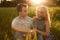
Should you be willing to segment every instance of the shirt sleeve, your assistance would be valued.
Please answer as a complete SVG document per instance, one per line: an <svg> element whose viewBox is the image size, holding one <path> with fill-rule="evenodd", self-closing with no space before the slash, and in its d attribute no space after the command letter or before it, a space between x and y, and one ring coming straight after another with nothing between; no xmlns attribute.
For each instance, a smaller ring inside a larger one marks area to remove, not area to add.
<svg viewBox="0 0 60 40"><path fill-rule="evenodd" d="M16 19L12 21L12 25L17 24L19 24L18 19L17 21Z"/></svg>

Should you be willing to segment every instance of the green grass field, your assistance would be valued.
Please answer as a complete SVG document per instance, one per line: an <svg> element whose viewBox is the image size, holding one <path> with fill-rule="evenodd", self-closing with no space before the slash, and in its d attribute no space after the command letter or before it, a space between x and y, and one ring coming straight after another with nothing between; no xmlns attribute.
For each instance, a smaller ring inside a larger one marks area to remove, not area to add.
<svg viewBox="0 0 60 40"><path fill-rule="evenodd" d="M18 14L16 10L17 9L13 7L11 8L0 8L0 40L12 40L13 36L11 27L11 23L14 17L16 17ZM49 11L51 20L51 31L54 35L54 40L60 40L60 7L49 7ZM29 9L29 16L31 17L35 16L35 8L31 7Z"/></svg>

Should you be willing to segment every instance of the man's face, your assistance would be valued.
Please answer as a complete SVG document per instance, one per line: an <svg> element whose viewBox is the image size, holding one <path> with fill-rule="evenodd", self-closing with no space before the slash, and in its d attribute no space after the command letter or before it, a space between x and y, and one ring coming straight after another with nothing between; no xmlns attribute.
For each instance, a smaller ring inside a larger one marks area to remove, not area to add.
<svg viewBox="0 0 60 40"><path fill-rule="evenodd" d="M26 16L28 15L28 7L22 7L22 10L20 15L25 17Z"/></svg>

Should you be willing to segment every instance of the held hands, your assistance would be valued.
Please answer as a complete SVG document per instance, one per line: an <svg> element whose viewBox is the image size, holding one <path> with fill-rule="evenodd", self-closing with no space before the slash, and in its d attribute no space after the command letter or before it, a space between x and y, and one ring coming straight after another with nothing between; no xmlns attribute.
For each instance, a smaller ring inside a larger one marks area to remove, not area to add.
<svg viewBox="0 0 60 40"><path fill-rule="evenodd" d="M30 31L31 35L35 35L34 34L36 31L36 29L31 29Z"/></svg>
<svg viewBox="0 0 60 40"><path fill-rule="evenodd" d="M29 30L29 32L26 36L26 40L37 40L36 31L36 29L33 29Z"/></svg>

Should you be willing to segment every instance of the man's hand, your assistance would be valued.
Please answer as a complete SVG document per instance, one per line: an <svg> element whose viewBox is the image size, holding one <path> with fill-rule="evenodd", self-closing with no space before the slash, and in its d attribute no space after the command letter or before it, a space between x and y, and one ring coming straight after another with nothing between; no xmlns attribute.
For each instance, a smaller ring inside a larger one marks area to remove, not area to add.
<svg viewBox="0 0 60 40"><path fill-rule="evenodd" d="M35 31L36 33L36 29L31 29L31 33L33 36Z"/></svg>

